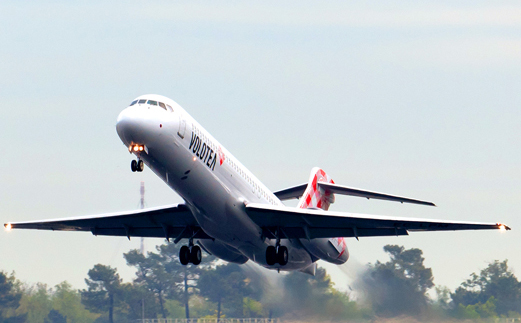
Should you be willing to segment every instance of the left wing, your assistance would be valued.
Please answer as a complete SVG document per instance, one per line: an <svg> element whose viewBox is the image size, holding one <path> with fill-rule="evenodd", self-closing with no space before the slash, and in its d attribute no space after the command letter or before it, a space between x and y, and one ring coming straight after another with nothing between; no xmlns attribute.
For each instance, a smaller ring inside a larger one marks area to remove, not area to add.
<svg viewBox="0 0 521 323"><path fill-rule="evenodd" d="M176 242L184 238L212 239L200 227L189 208L183 204L182 204L124 212L93 216L89 216L48 220L42 221L35 221L8 223L4 224L6 229L26 229L72 231L89 231L96 235L121 236L126 236L130 239L131 236L147 237L163 237L167 239L172 238L176 239Z"/></svg>
<svg viewBox="0 0 521 323"><path fill-rule="evenodd" d="M247 213L253 221L263 229L265 237L273 239L277 236L290 239L297 238L311 239L316 238L351 237L389 236L398 235L408 235L408 231L441 231L497 229L510 230L508 226L498 223L482 223L411 218L382 216L325 211L318 209L303 209L262 204L249 204L245 206Z"/></svg>

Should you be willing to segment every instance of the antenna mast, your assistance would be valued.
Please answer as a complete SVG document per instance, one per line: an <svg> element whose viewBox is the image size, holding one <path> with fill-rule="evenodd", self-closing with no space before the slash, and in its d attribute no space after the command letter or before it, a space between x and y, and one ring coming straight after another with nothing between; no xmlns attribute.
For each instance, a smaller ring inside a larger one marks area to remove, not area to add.
<svg viewBox="0 0 521 323"><path fill-rule="evenodd" d="M145 203L145 186L144 181L141 181L140 190L140 194L141 198L140 199L140 209L144 209ZM145 302L143 297L142 302L142 322L144 323L145 321ZM145 255L144 238L145 237L141 237L141 244L140 249L141 253L143 256Z"/></svg>
<svg viewBox="0 0 521 323"><path fill-rule="evenodd" d="M141 181L140 192L140 197L141 195L140 202L140 209L144 209L145 205L145 185L144 181ZM142 255L146 254L145 253L144 241L144 237L141 237L141 243L140 250Z"/></svg>

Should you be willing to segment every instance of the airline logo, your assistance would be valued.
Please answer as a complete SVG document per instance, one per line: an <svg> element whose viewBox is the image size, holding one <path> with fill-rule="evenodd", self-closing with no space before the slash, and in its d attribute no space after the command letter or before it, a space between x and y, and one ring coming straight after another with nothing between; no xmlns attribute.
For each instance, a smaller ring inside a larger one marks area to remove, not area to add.
<svg viewBox="0 0 521 323"><path fill-rule="evenodd" d="M320 208L327 211L330 205L334 200L334 196L329 192L324 192L319 189L317 184L320 182L335 183L323 170L315 167L312 171L316 171L311 180L302 198L300 203L299 208Z"/></svg>
<svg viewBox="0 0 521 323"><path fill-rule="evenodd" d="M222 165L225 160L225 155L223 151L222 152L222 148L223 147L219 146L218 153L221 167Z"/></svg>
<svg viewBox="0 0 521 323"><path fill-rule="evenodd" d="M345 252L347 248L346 243L343 237L339 237L341 238L333 238L329 239L329 241L335 248L339 253L338 257L336 258L340 258Z"/></svg>
<svg viewBox="0 0 521 323"><path fill-rule="evenodd" d="M197 157L209 168L214 171L217 160L218 155L220 160L220 165L222 165L224 158L224 154L222 154L222 150L219 146L219 154L218 154L205 142L195 133L192 130L192 135L190 143L189 148L194 154Z"/></svg>

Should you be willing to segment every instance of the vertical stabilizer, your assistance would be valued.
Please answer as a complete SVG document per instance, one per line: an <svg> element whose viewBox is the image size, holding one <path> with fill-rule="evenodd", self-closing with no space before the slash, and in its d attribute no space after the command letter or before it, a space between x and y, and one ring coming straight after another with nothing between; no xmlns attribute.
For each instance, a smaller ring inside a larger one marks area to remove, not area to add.
<svg viewBox="0 0 521 323"><path fill-rule="evenodd" d="M326 174L322 169L316 167L311 170L311 172L308 184L302 196L298 205L299 208L311 208L328 210L331 203L334 203L334 194L319 187L318 183L322 182L335 184L331 177ZM309 239L301 239L300 241L311 254L320 259L336 264L342 264L346 262L349 256L346 243L343 237L337 238L320 238L308 240ZM310 274L317 268L310 266L300 271Z"/></svg>
<svg viewBox="0 0 521 323"><path fill-rule="evenodd" d="M329 210L328 209L331 203L334 203L334 196L332 193L319 188L317 182L323 182L330 183L334 184L334 182L321 168L316 167L311 170L310 177L307 188L302 196L298 205L299 208L317 208L325 210Z"/></svg>

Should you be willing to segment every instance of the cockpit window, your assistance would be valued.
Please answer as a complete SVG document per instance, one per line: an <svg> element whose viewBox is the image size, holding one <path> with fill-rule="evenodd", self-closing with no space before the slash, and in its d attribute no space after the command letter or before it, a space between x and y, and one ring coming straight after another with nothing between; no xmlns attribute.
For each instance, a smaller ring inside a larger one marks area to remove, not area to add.
<svg viewBox="0 0 521 323"><path fill-rule="evenodd" d="M131 106L135 105L138 101L139 100L136 100L132 101L133 102L129 105Z"/></svg>
<svg viewBox="0 0 521 323"><path fill-rule="evenodd" d="M139 104L143 104L146 103L146 99L142 99L138 101Z"/></svg>
<svg viewBox="0 0 521 323"><path fill-rule="evenodd" d="M171 112L173 112L173 108L169 105L167 103L168 110Z"/></svg>
<svg viewBox="0 0 521 323"><path fill-rule="evenodd" d="M166 110L167 110L165 104L161 102L159 102L159 106Z"/></svg>

